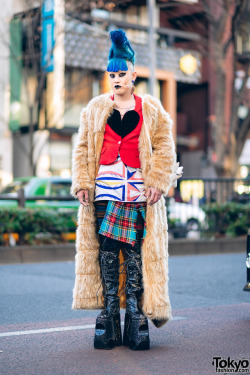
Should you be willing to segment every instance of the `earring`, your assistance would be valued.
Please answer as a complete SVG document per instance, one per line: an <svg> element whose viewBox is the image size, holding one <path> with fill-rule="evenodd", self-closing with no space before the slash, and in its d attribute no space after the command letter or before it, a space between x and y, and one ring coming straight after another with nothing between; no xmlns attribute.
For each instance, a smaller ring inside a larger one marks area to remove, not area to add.
<svg viewBox="0 0 250 375"><path fill-rule="evenodd" d="M133 86L135 82L133 79L132 82Z"/></svg>

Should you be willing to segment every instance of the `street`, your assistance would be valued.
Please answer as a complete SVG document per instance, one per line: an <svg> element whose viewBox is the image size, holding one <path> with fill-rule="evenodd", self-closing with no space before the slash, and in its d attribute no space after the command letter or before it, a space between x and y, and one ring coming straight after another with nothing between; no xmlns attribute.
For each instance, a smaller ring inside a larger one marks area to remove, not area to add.
<svg viewBox="0 0 250 375"><path fill-rule="evenodd" d="M216 363L224 364L223 360L230 358L237 361L249 358L250 343L250 293L241 291L246 282L245 252L237 254L195 255L169 258L170 295L173 312L173 319L161 329L157 329L150 322L150 331L151 347L150 351L134 352L125 347L120 347L110 351L93 350L93 339L95 318L99 311L71 310L72 294L74 279L74 262L43 263L37 264L24 264L1 266L0 286L1 290L0 367L0 375L71 375L108 374L177 375L216 374ZM218 357L217 362L212 365L213 357ZM122 310L122 321L124 316L124 310Z"/></svg>

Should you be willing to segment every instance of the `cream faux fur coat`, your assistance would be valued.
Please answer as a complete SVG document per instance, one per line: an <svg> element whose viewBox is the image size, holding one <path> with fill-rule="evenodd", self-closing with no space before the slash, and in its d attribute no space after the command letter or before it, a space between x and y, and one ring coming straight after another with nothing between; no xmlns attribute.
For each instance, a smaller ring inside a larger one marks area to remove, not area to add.
<svg viewBox="0 0 250 375"><path fill-rule="evenodd" d="M75 271L75 283L73 291L73 309L99 309L103 307L103 290L102 290L98 257L99 253L99 244L96 232L96 221L94 204L95 178L98 172L100 155L102 147L105 128L108 117L112 113L115 103L110 98L110 94L104 94L92 99L87 106L81 113L78 140L73 153L72 182L71 194L75 196L80 189L88 189L90 203L88 207L79 206L76 246ZM144 293L142 297L141 306L144 313L158 327L166 323L171 317L171 309L168 291L168 228L164 196L158 202L151 206L147 205L146 220L147 233L143 242L142 250L142 265ZM169 115L163 108L159 100L149 95L145 95L142 99L143 124L139 138L139 151L142 174L144 180L145 188L152 187L159 189L166 196L172 183L172 176L176 160L175 148L172 133L172 121ZM120 275L119 290L123 290L126 275ZM125 292L120 298L120 306L125 308ZM120 259L123 260L124 254L120 251Z"/></svg>

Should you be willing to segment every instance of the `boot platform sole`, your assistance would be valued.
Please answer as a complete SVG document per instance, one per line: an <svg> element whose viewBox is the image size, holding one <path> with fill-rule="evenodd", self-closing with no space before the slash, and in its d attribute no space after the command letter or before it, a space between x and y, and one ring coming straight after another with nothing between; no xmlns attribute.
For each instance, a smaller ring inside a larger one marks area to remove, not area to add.
<svg viewBox="0 0 250 375"><path fill-rule="evenodd" d="M121 341L120 343L116 343L114 340L110 340L106 343L103 342L103 341L96 339L94 341L94 347L95 349L99 349L110 350L116 347L116 346L120 346L122 345Z"/></svg>
<svg viewBox="0 0 250 375"><path fill-rule="evenodd" d="M146 318L138 320L136 319L135 318L134 322L126 312L125 317L124 331L123 340L123 344L124 346L128 346L131 350L149 350L150 348L150 343L148 327L147 319Z"/></svg>
<svg viewBox="0 0 250 375"><path fill-rule="evenodd" d="M94 348L97 349L105 349L109 350L114 348L116 346L121 346L122 344L121 331L120 318L120 314L117 314L117 315L111 318L107 318L97 317L95 331L94 344Z"/></svg>
<svg viewBox="0 0 250 375"><path fill-rule="evenodd" d="M138 350L149 350L150 348L150 341L148 340L144 340L146 341L141 341L141 342L137 344L133 342L126 343L125 341L123 344L124 346L128 346L130 349L135 351Z"/></svg>

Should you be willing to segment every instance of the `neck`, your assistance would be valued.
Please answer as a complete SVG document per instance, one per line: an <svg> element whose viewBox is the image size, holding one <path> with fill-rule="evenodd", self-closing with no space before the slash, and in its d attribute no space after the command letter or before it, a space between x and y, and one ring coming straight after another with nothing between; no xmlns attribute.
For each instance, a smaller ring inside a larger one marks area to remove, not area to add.
<svg viewBox="0 0 250 375"><path fill-rule="evenodd" d="M114 94L114 101L121 103L122 102L126 102L130 101L134 99L134 95L130 93L126 93L122 95L120 95Z"/></svg>

